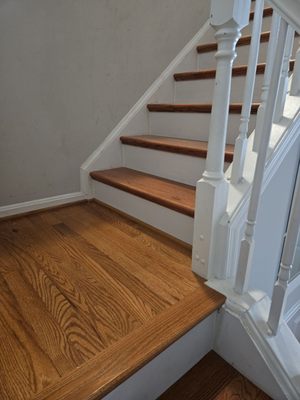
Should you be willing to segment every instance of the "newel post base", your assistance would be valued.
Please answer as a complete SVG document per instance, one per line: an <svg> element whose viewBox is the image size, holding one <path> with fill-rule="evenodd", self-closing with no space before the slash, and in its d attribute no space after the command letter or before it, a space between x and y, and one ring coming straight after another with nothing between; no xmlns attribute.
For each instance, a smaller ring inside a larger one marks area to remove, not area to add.
<svg viewBox="0 0 300 400"><path fill-rule="evenodd" d="M228 120L228 112L231 88L232 64L236 56L235 48L240 35L240 30L249 23L250 0L212 0L211 7L211 24L216 31L215 37L218 45L217 51L215 56L217 64L208 144L208 148L205 171L202 178L197 184L194 226L192 267L193 271L207 279L215 275L216 268L214 264L217 248L216 237L216 228L222 216L226 212L229 185L224 176L223 169Z"/></svg>
<svg viewBox="0 0 300 400"><path fill-rule="evenodd" d="M214 277L215 272L218 268L215 261L216 259L217 246L214 227L218 224L221 218L226 211L229 185L225 179L217 180L208 180L204 178L197 182L194 229L193 242L192 271L207 279Z"/></svg>

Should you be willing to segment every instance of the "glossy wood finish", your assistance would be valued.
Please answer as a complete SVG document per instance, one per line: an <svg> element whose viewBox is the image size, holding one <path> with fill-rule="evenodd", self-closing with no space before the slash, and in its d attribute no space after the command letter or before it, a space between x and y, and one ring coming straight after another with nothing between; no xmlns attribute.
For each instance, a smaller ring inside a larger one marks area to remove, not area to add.
<svg viewBox="0 0 300 400"><path fill-rule="evenodd" d="M161 205L181 213L192 217L194 216L195 198L195 188L191 186L155 176L131 169L123 167L100 171L94 171L89 174L94 179L98 181L125 191Z"/></svg>
<svg viewBox="0 0 300 400"><path fill-rule="evenodd" d="M197 51L199 54L214 51L218 50L217 49L217 43L215 42L210 42L212 43L208 43L197 46ZM245 35L247 36L242 36L238 41L236 47L242 46L249 45L251 41L251 35ZM269 40L270 34L270 32L264 32L261 34L260 41L261 43L270 41Z"/></svg>
<svg viewBox="0 0 300 400"><path fill-rule="evenodd" d="M212 108L212 104L167 104L160 103L156 104L148 104L148 110L151 112L171 112L192 113L211 113ZM233 103L229 105L229 113L234 114L240 114L242 109L242 103ZM260 103L253 103L251 109L251 114L256 114Z"/></svg>
<svg viewBox="0 0 300 400"><path fill-rule="evenodd" d="M194 367L161 396L159 400L236 400L270 400L272 399L255 386L248 380L240 374L230 365L215 353L211 351Z"/></svg>
<svg viewBox="0 0 300 400"><path fill-rule="evenodd" d="M215 78L216 70L214 69L209 69L205 70L188 72L185 72L174 74L174 77L175 81L189 81L194 80L211 79ZM240 76L245 76L247 72L247 65L242 65L240 66L236 66L232 68L232 75L233 77ZM257 65L257 67L256 74L263 74L265 71L266 64L264 63L261 63ZM290 71L293 71L294 67L295 60L291 60L290 63Z"/></svg>
<svg viewBox="0 0 300 400"><path fill-rule="evenodd" d="M1 400L58 399L86 400L99 398L108 392L221 305L224 300L223 296L206 287L203 281L191 272L190 250L154 231L94 203L86 203L6 221L0 222L0 250L1 254L0 275L0 396Z"/></svg>
<svg viewBox="0 0 300 400"><path fill-rule="evenodd" d="M169 137L158 136L152 135L139 135L135 136L123 136L120 138L122 143L128 145L158 150L180 154L188 155L198 157L205 158L207 154L207 149L208 143L204 141L191 140L185 139L180 139ZM227 162L232 162L234 150L234 146L229 144L226 148L224 159Z"/></svg>

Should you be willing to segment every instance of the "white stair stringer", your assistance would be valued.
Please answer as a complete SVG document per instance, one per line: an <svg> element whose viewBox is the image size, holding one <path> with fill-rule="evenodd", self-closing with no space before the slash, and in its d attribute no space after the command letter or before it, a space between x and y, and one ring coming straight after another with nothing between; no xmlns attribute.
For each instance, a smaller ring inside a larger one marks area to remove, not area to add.
<svg viewBox="0 0 300 400"><path fill-rule="evenodd" d="M300 400L300 345L286 323L282 322L276 336L270 336L267 322L270 306L270 299L263 292L253 291L243 296L236 295L229 287L224 289L224 280L220 288L220 282L216 283L212 282L208 285L217 289L227 294L227 300L219 316L216 342L214 348L217 353L255 384L275 400Z"/></svg>
<svg viewBox="0 0 300 400"><path fill-rule="evenodd" d="M191 245L192 242L193 228L194 218L182 214L155 203L113 187L97 181L93 181L93 197L97 200L104 203L133 217L182 241Z"/></svg>

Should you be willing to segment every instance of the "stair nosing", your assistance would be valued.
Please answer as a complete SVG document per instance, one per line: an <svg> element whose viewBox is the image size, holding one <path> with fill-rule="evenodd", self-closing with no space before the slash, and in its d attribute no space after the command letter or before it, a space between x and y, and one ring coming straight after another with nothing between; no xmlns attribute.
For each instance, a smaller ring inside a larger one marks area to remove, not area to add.
<svg viewBox="0 0 300 400"><path fill-rule="evenodd" d="M206 158L207 154L207 146L202 148L184 147L184 144L177 144L181 140L190 141L192 145L194 142L195 144L199 143L207 144L207 142L194 140L181 139L163 136L161 137L165 140L166 139L170 140L170 143L159 143L160 136L152 135L147 135L125 136L124 135L120 137L121 142L126 145L138 147L147 148L154 150L170 152L170 153L181 154L201 158ZM232 145L230 145L225 149L224 159L225 162L232 162L233 158L233 149L227 148ZM157 141L153 140L157 138Z"/></svg>
<svg viewBox="0 0 300 400"><path fill-rule="evenodd" d="M178 82L192 81L197 80L214 79L216 74L216 69L212 68L213 69L206 69L198 71L183 72L175 73L174 76L175 81ZM232 77L245 76L247 72L247 66L245 63L244 65L234 66L232 69ZM266 63L258 63L257 66L256 74L263 74L265 71ZM293 60L290 60L290 71L293 71L295 62L294 58Z"/></svg>
<svg viewBox="0 0 300 400"><path fill-rule="evenodd" d="M115 181L108 178L102 174L109 170L102 171L94 171L90 172L90 177L95 180L108 185L145 199L152 202L163 206L172 210L188 216L194 218L194 207L184 205L176 201L160 197L147 191L147 193L138 188L135 188L125 183ZM184 188L195 191L195 187L190 185L164 178L159 177L154 175L124 167L119 167L126 170L137 172L142 175L149 176L156 179L161 182L165 182L171 184L175 186Z"/></svg>
<svg viewBox="0 0 300 400"><path fill-rule="evenodd" d="M162 103L153 103L147 105L148 111L151 112L155 112L188 113L211 113L212 107L212 103L206 103L184 104ZM242 109L242 103L231 103L229 106L229 114L240 114ZM257 114L258 106L259 108L260 103L253 102L251 109L251 114Z"/></svg>

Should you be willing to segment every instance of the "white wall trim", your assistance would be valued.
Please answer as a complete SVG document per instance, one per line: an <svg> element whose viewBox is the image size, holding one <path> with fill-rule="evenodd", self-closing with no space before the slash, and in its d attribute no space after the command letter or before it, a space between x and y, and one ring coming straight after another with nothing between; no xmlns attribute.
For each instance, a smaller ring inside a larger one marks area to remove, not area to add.
<svg viewBox="0 0 300 400"><path fill-rule="evenodd" d="M242 296L237 295L230 286L230 282L222 282L212 281L208 285L222 292L227 296L227 300L221 311L215 346L215 350L227 361L254 383L276 400L298 400L300 391L298 378L300 371L299 361L300 355L300 345L284 320L280 326L276 336L270 336L267 322L270 306L270 299L262 291L252 291Z"/></svg>
<svg viewBox="0 0 300 400"><path fill-rule="evenodd" d="M83 200L87 199L86 198L85 194L81 192L75 192L73 193L65 194L51 197L24 202L0 207L0 219L3 218L17 215L29 212L40 210L47 208L54 207L71 203Z"/></svg>
<svg viewBox="0 0 300 400"><path fill-rule="evenodd" d="M242 312L235 312L236 306L232 307L227 299L226 307L228 312L237 317L247 333L252 340L278 384L285 394L287 399L295 400L299 399L299 395L298 388L293 379L299 373L298 357L300 354L300 345L285 322L282 323L276 336L270 336L266 321L268 317L270 306L270 299L265 295L261 300L257 301Z"/></svg>
<svg viewBox="0 0 300 400"><path fill-rule="evenodd" d="M249 139L245 168L245 178L243 183L236 185L230 184L227 211L221 219L219 225L220 234L223 234L223 247L218 247L219 256L218 260L222 260L222 265L217 265L215 272L216 276L222 279L231 278L235 273L236 266L240 248L236 244L241 238L244 228L244 222L246 218L256 164L257 154L252 151L252 146L254 137L253 133ZM264 192L293 147L299 137L300 121L300 111L299 113L300 102L299 98L290 96L287 100L287 104L285 112L285 119L278 124L273 124L268 158L265 171L263 183L262 194ZM226 177L230 178L232 164L226 172Z"/></svg>

